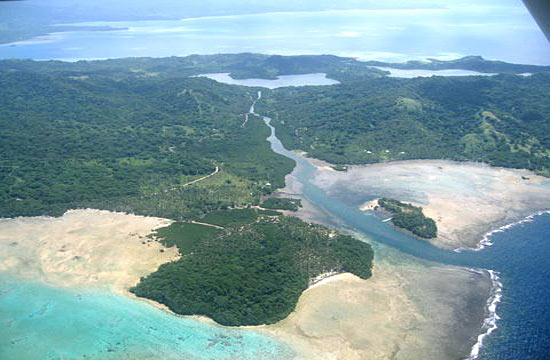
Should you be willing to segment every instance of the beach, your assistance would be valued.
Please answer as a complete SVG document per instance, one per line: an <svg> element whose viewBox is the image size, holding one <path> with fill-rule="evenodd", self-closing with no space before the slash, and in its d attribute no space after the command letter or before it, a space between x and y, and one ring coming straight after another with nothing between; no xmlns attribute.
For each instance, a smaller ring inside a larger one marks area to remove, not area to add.
<svg viewBox="0 0 550 360"><path fill-rule="evenodd" d="M136 284L140 278L153 272L162 264L176 259L180 256L176 248L167 248L147 237L154 229L171 224L170 220L88 209L67 211L62 217L24 217L0 220L0 272L11 274L23 279L42 281L50 285L60 287L93 287L119 294L128 294L128 289Z"/></svg>
<svg viewBox="0 0 550 360"><path fill-rule="evenodd" d="M407 256L396 253L399 260L394 263L383 261L376 262L372 278L365 281L347 273L330 276L316 283L303 293L295 310L288 318L274 325L246 328L274 337L287 344L294 350L297 359L384 359L392 356L396 359L414 358L422 353L426 359L454 359L456 354L467 355L480 330L485 311L485 303L491 290L491 283L487 274L455 267L432 266L409 260ZM99 289L121 295L133 297L127 290L144 276L154 271L163 263L176 259L178 255L176 248L166 248L146 236L156 228L169 224L170 220L88 209L69 211L59 218L43 217L4 219L0 221L0 271L26 279L44 282L55 287ZM311 219L319 219L320 212L312 212L313 207L306 203L306 211ZM148 301L147 303L167 311L164 306ZM208 319L196 317L208 323L213 323Z"/></svg>
<svg viewBox="0 0 550 360"><path fill-rule="evenodd" d="M348 199L364 199L362 203L353 204L359 208L367 206L373 197L388 197L422 207L425 215L435 220L438 228L438 238L428 240L435 245L447 249L480 249L485 234L508 224L514 223L534 213L550 208L550 179L535 174L527 170L511 169L492 167L485 164L439 160L422 160L400 161L368 165L353 166L346 172L330 171L326 163L316 160L311 162L316 166L314 184L333 196L344 196ZM365 198L369 194L371 198Z"/></svg>
<svg viewBox="0 0 550 360"><path fill-rule="evenodd" d="M439 360L465 358L469 355L485 316L485 303L491 292L491 282L487 273L454 267L438 266L432 267L418 264L398 265L386 263L376 264L372 279L362 280L349 273L332 276L313 286L303 293L295 310L286 320L261 329L287 342L297 351L299 358L308 359L435 359Z"/></svg>
<svg viewBox="0 0 550 360"><path fill-rule="evenodd" d="M386 246L376 245L373 277L365 281L349 273L331 276L311 286L301 296L295 311L286 319L276 324L258 328L286 341L305 359L311 358L324 359L452 359L467 358L478 340L478 336L485 333L484 320L494 316L489 307L494 293L499 290L489 271L452 266L439 265L413 258ZM303 206L298 212L284 212L288 215L296 216L303 220L337 228L361 240L374 244L372 240L347 228L336 219L301 196L303 186L295 175L301 170L297 169L286 177L286 187L277 192L275 196L300 198ZM333 170L331 166L319 160L311 159L317 170L317 176L342 176L348 173Z"/></svg>

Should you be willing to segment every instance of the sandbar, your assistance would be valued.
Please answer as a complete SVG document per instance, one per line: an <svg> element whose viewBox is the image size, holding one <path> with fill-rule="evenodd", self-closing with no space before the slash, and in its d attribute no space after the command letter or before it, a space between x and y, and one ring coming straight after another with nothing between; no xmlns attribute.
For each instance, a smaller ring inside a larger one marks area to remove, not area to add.
<svg viewBox="0 0 550 360"><path fill-rule="evenodd" d="M292 347L296 354L296 359L453 359L466 357L481 330L485 311L485 304L491 290L491 283L486 273L449 266L433 266L416 261L396 252L391 264L386 260L376 262L372 279L362 280L350 274L342 274L331 276L315 284L302 294L295 310L288 318L274 325L254 327L249 329L273 336ZM140 277L155 271L161 264L179 258L176 248L166 248L146 237L153 229L170 224L170 220L94 210L73 210L58 218L43 217L0 219L0 271L62 287L101 288L121 295L132 296L127 290L138 282ZM311 204L307 203L299 213L309 212L311 218L319 219ZM165 310L160 304L148 302Z"/></svg>
<svg viewBox="0 0 550 360"><path fill-rule="evenodd" d="M520 220L536 212L550 209L550 179L535 174L527 170L500 168L478 163L437 160L418 160L402 161L356 166L351 166L347 172L327 171L327 164L314 159L316 171L313 183L334 196L346 195L348 199L364 199L362 203L353 205L359 208L374 198L381 197L389 197L423 207L425 215L435 220L438 228L438 237L430 240L434 245L447 249L466 248L474 249L479 248L485 234L500 227Z"/></svg>
<svg viewBox="0 0 550 360"><path fill-rule="evenodd" d="M438 360L467 358L481 329L486 312L485 305L491 291L491 283L486 273L449 266L428 266L416 264L402 265L383 263L375 265L372 279L363 280L349 273L332 276L313 286L303 293L295 310L288 318L274 325L260 328L292 345L301 359L431 359Z"/></svg>
<svg viewBox="0 0 550 360"><path fill-rule="evenodd" d="M100 288L119 294L128 294L127 290L138 282L140 278L154 272L160 265L177 259L179 255L177 248L167 248L147 237L154 229L171 224L170 220L88 209L67 211L62 217L22 217L0 220L0 272L9 273L21 278L44 282L52 286L67 287L78 286Z"/></svg>

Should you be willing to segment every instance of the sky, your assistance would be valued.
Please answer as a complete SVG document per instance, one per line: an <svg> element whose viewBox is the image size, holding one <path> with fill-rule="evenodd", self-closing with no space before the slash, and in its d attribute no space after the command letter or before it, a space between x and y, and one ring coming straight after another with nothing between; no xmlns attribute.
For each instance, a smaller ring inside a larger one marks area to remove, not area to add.
<svg viewBox="0 0 550 360"><path fill-rule="evenodd" d="M443 59L471 55L481 55L487 58L516 62L539 64L550 64L550 45L520 0L509 0L419 0L341 0L293 1L287 0L241 1L219 0L186 1L164 0L149 1L109 0L28 0L13 2L0 2L0 42L10 44L0 48L0 57L62 58L66 59L138 56L160 56L238 52L255 52L285 54L310 54L329 53L366 59L394 61L432 57Z"/></svg>

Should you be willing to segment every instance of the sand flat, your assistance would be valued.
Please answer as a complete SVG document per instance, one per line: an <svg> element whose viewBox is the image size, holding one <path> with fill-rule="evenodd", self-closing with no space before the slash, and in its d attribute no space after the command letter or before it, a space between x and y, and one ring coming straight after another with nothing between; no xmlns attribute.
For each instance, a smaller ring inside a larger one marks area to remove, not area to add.
<svg viewBox="0 0 550 360"><path fill-rule="evenodd" d="M72 210L57 218L47 217L36 217L5 219L0 220L0 272L6 272L25 278L42 281L55 286L76 286L99 287L118 293L124 293L138 282L140 277L155 271L160 265L178 258L179 254L176 248L165 248L159 243L145 237L155 229L172 223L164 219L131 215L106 211L86 209L87 210Z"/></svg>
<svg viewBox="0 0 550 360"><path fill-rule="evenodd" d="M295 310L288 318L276 324L250 328L256 331L272 335L295 349L297 359L404 359L417 358L442 360L459 358L467 355L481 327L486 300L489 296L491 284L486 274L449 266L430 266L411 260L406 256L395 254L400 259L394 263L383 261L375 262L374 277L365 281L348 273L332 276L316 284L303 293ZM169 220L93 210L74 210L58 218L41 217L8 219L0 220L0 271L58 286L102 288L115 293L130 296L127 289L135 284L140 277L155 271L161 264L178 258L177 249L164 249L158 242L147 242L146 235L156 228L170 224ZM163 306L148 302L165 310Z"/></svg>
<svg viewBox="0 0 550 360"><path fill-rule="evenodd" d="M439 160L410 160L351 167L347 172L325 171L325 166L316 161L312 162L317 168L314 183L329 193L336 196L340 193L356 194L358 198L367 194L376 197L391 197L423 207L426 215L437 222L439 238L431 240L434 244L443 248L477 248L484 234L501 226L518 221L540 210L550 209L550 180L526 170L499 168L477 163L459 162Z"/></svg>
<svg viewBox="0 0 550 360"><path fill-rule="evenodd" d="M372 279L362 280L351 274L342 274L331 277L329 281L309 289L302 295L295 311L286 320L260 329L286 341L298 350L299 358L336 359L435 359L439 360L463 358L467 357L481 329L485 303L490 294L491 284L487 274L466 269L444 266L431 267L415 264L392 265L385 263L376 266Z"/></svg>

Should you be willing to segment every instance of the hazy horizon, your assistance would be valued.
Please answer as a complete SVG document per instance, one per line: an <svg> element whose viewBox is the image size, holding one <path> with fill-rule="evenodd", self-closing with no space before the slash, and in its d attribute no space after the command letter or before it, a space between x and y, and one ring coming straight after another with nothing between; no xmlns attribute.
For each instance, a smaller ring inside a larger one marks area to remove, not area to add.
<svg viewBox="0 0 550 360"><path fill-rule="evenodd" d="M451 2L426 0L413 2L392 0L383 2L346 0L336 3L325 1L305 1L298 4L286 0L257 3L250 1L194 1L182 3L166 0L154 3L121 1L111 3L105 0L73 2L66 0L54 0L45 4L35 0L0 2L0 58L21 58L74 60L148 56L155 57L247 52L288 55L313 54L331 54L365 59L397 62L430 58L453 59L469 55L480 55L487 59L530 64L550 64L550 45L522 3L512 0L480 2L469 0Z"/></svg>

